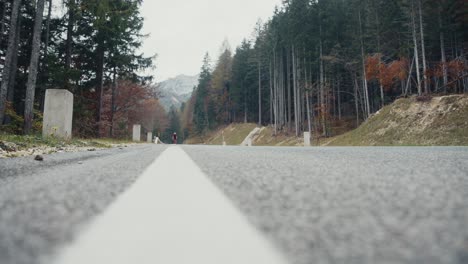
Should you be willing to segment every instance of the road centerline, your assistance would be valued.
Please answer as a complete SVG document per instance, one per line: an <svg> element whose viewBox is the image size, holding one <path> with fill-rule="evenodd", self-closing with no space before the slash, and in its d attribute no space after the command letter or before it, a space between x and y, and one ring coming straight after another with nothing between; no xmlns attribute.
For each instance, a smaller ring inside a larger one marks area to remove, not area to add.
<svg viewBox="0 0 468 264"><path fill-rule="evenodd" d="M91 263L136 263L142 264L165 263L202 263L206 264L217 263L264 263L273 264L287 263L282 255L247 220L224 194L209 180L194 162L179 146L169 148L152 163L133 186L116 200L106 211L89 224L72 244L64 248L53 262L58 264Z"/></svg>

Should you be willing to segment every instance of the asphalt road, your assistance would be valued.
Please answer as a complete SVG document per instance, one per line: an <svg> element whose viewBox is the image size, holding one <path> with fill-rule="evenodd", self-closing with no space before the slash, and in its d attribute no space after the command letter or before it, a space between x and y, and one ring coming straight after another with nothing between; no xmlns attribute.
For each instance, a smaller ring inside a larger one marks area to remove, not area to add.
<svg viewBox="0 0 468 264"><path fill-rule="evenodd" d="M33 161L33 157L4 160L0 160L0 264L26 264L47 263L49 256L55 253L55 249L68 242L76 235L76 231L87 221L103 211L115 198L129 187L166 147L160 146L148 145L121 149L115 149L92 152L55 154L46 156L44 162Z"/></svg>
<svg viewBox="0 0 468 264"><path fill-rule="evenodd" d="M334 263L389 263L442 263L459 264L468 263L468 148L295 148L183 146L183 150L189 155L207 176L240 210L254 226L273 242L291 264ZM0 264L39 264L63 244L75 237L81 225L100 213L121 193L133 183L141 173L166 147L147 145L140 147L91 153L61 154L47 157L44 163L33 162L29 159L0 160Z"/></svg>

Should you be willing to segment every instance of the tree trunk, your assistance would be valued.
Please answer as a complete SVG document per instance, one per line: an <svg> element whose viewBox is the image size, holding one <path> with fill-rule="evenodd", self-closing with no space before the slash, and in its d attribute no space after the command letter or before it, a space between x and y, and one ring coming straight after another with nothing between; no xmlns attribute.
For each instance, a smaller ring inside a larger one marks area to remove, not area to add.
<svg viewBox="0 0 468 264"><path fill-rule="evenodd" d="M380 85L380 89L381 105L382 109L385 105L385 97L384 88L381 82Z"/></svg>
<svg viewBox="0 0 468 264"><path fill-rule="evenodd" d="M336 98L337 94L336 90L336 86L335 82L332 82L331 86L332 88L330 99L332 99L330 103L332 103L333 107L333 117L336 118L337 114Z"/></svg>
<svg viewBox="0 0 468 264"><path fill-rule="evenodd" d="M22 17L20 14L18 17L17 32L16 31L15 45L15 50L12 61L11 66L8 85L7 92L7 100L13 107L15 93L16 77L18 69L17 64L18 66L18 47L20 39L21 27ZM9 124L11 121L11 117L7 115L6 115L4 119L4 124Z"/></svg>
<svg viewBox="0 0 468 264"><path fill-rule="evenodd" d="M361 50L362 61L363 73L363 87L364 91L366 115L365 119L367 119L370 115L370 110L369 93L367 80L365 62L364 43L363 37L362 22L361 17L361 13L359 10L359 18L360 30Z"/></svg>
<svg viewBox="0 0 468 264"><path fill-rule="evenodd" d="M258 125L261 126L262 126L262 98L261 89L262 85L261 80L261 62L259 57L258 64L258 94L259 114L259 118Z"/></svg>
<svg viewBox="0 0 468 264"><path fill-rule="evenodd" d="M354 92L356 115L356 127L360 126L359 125L359 103L358 90L359 88L356 73L354 76Z"/></svg>
<svg viewBox="0 0 468 264"><path fill-rule="evenodd" d="M279 106L278 108L279 102L278 82L278 61L277 52L276 49L274 53L273 70L273 80L274 100L274 119L275 135L278 130L279 116Z"/></svg>
<svg viewBox="0 0 468 264"><path fill-rule="evenodd" d="M380 66L382 62L381 40L380 33L380 19L378 10L375 6L375 10L377 29L377 50L379 54L379 73L380 71ZM384 88L382 84L382 83L381 79L379 82L381 101L381 107L383 108L385 105L385 99Z"/></svg>
<svg viewBox="0 0 468 264"><path fill-rule="evenodd" d="M320 98L320 107L319 109L320 113L320 117L322 125L323 132L323 136L326 136L326 124L325 107L325 103L324 74L323 52L322 41L321 36L320 38L320 59L319 57L320 65L320 78L319 82L320 82L319 86L320 86L319 90Z"/></svg>
<svg viewBox="0 0 468 264"><path fill-rule="evenodd" d="M311 122L310 108L310 104L309 91L306 91L306 98L307 116L308 126L308 130L310 134L311 135L312 135Z"/></svg>
<svg viewBox="0 0 468 264"><path fill-rule="evenodd" d="M305 122L308 118L305 118L306 114L306 104L307 104L305 100L305 88L307 85L307 73L306 75L307 70L305 56L305 48L303 48L302 53L303 58L302 61L302 67L299 63L299 81L302 77L303 85L298 85L299 89L299 107L300 127L299 132L301 132L305 131ZM300 61L299 59L298 57L298 61Z"/></svg>
<svg viewBox="0 0 468 264"><path fill-rule="evenodd" d="M96 115L97 127L96 136L100 138L101 128L102 114L103 106L104 84L104 50L103 45L101 42L99 45L98 43L97 53L98 51L97 57L98 61L97 78L97 97L98 95L97 102L97 107L98 107Z"/></svg>
<svg viewBox="0 0 468 264"><path fill-rule="evenodd" d="M67 37L66 41L65 56L65 68L64 85L65 89L69 89L70 84L70 80L69 75L70 77L71 59L72 52L73 36L73 30L75 18L75 0L69 0L68 13Z"/></svg>
<svg viewBox="0 0 468 264"><path fill-rule="evenodd" d="M283 120L283 86L282 84L283 78L282 74L283 72L281 68L282 66L282 61L283 57L282 56L282 52L281 52L277 59L277 78L276 76L277 84L277 105L278 119L277 124L279 129L282 130Z"/></svg>
<svg viewBox="0 0 468 264"><path fill-rule="evenodd" d="M287 69L286 70L287 77L286 75L287 86L286 84L287 94L287 121L288 129L290 132L292 123L291 103L291 53L287 52L286 65Z"/></svg>
<svg viewBox="0 0 468 264"><path fill-rule="evenodd" d="M430 93L429 85L427 75L427 66L426 59L425 46L424 33L423 16L421 4L422 0L418 0L419 16L420 29L421 41L422 54L423 70L424 90L426 94Z"/></svg>
<svg viewBox="0 0 468 264"><path fill-rule="evenodd" d="M292 58L293 70L292 68L293 74L293 86L294 106L294 110L295 130L295 134L297 138L299 135L299 129L298 124L299 120L298 105L298 98L297 79L297 70L296 51L294 46L293 44L292 53Z"/></svg>
<svg viewBox="0 0 468 264"><path fill-rule="evenodd" d="M47 59L49 43L50 41L50 26L52 10L52 0L48 0L48 11L46 23L46 31L45 38L44 53L44 58ZM47 63L44 64L47 65Z"/></svg>
<svg viewBox="0 0 468 264"><path fill-rule="evenodd" d="M323 136L326 136L327 134L326 124L325 107L324 74L323 52L323 37L322 18L322 14L321 10L320 5L321 2L318 2L319 10L319 52L320 52L319 56L320 56L319 60L320 66L319 64L320 72L320 81L319 79L320 85L319 91L320 97L320 108L319 106L320 115L321 123L322 121Z"/></svg>
<svg viewBox="0 0 468 264"><path fill-rule="evenodd" d="M440 6L439 9L439 18L438 16L439 22L440 38L441 58L442 67L443 79L443 86L446 87L447 87L448 81L448 77L447 64L445 48L445 40L444 31L443 27L441 14L442 12L442 6ZM446 88L445 91L446 93Z"/></svg>
<svg viewBox="0 0 468 264"><path fill-rule="evenodd" d="M18 60L18 50L21 30L22 16L18 16L18 21L16 30L16 34L14 46L15 46L15 50L12 61L11 66L9 78L8 89L7 97L7 101L12 102L14 101L14 96L16 80L16 76L18 69L17 70Z"/></svg>
<svg viewBox="0 0 468 264"><path fill-rule="evenodd" d="M247 114L248 110L247 105L247 92L243 87L243 83L242 86L242 90L244 90L244 123L247 123L248 119L247 121Z"/></svg>
<svg viewBox="0 0 468 264"><path fill-rule="evenodd" d="M2 78L2 82L0 88L0 124L3 124L5 113L6 102L8 89L8 85L10 81L10 75L13 58L14 55L17 54L17 44L15 47L15 41L16 37L19 12L20 7L21 3L21 0L14 0L12 6L11 18L7 52L5 58L5 62L3 70Z"/></svg>
<svg viewBox="0 0 468 264"><path fill-rule="evenodd" d="M3 1L3 8L2 15L0 21L0 47L2 47L4 31L5 29L6 19L6 15L7 5L6 1Z"/></svg>
<svg viewBox="0 0 468 264"><path fill-rule="evenodd" d="M339 79L338 82L337 92L338 104L338 117L340 121L342 119L341 100L341 91L340 87L341 83Z"/></svg>
<svg viewBox="0 0 468 264"><path fill-rule="evenodd" d="M272 63L270 60L269 71L269 79L270 97L270 125L273 125L273 80L272 67Z"/></svg>
<svg viewBox="0 0 468 264"><path fill-rule="evenodd" d="M404 96L408 95L408 91L410 87L411 81L411 74L413 70L415 62L416 57L413 57L413 58L410 68L408 76L405 90L404 95Z"/></svg>
<svg viewBox="0 0 468 264"><path fill-rule="evenodd" d="M281 130L283 130L285 122L286 117L285 114L285 98L284 71L284 56L283 51L282 51L279 56L278 71L278 99L279 119L279 126Z"/></svg>
<svg viewBox="0 0 468 264"><path fill-rule="evenodd" d="M278 129L278 92L277 73L277 58L276 51L274 51L273 58L273 84L274 94L273 98L274 122L274 133L276 136Z"/></svg>
<svg viewBox="0 0 468 264"><path fill-rule="evenodd" d="M113 77L112 91L111 100L111 109L110 118L110 126L109 137L112 138L113 138L114 132L114 116L116 109L116 105L115 105L117 86L118 88L117 80L117 76L116 69L114 66Z"/></svg>
<svg viewBox="0 0 468 264"><path fill-rule="evenodd" d="M42 71L43 73L41 77L41 82L43 85L40 90L39 100L40 104L40 108L42 112L44 110L45 96L45 92L47 89L48 80L49 76L48 65L48 51L50 40L50 26L52 10L52 0L48 0L48 11L46 23L46 31L45 35L44 52L44 61L42 67Z"/></svg>
<svg viewBox="0 0 468 264"><path fill-rule="evenodd" d="M419 61L418 46L417 38L415 17L416 15L415 13L414 0L411 0L412 9L411 14L412 31L413 36L414 54L416 67L417 83L418 95L422 95L422 91L420 73Z"/></svg>
<svg viewBox="0 0 468 264"><path fill-rule="evenodd" d="M302 104L302 109L303 115L305 112L305 117L307 118L308 126L310 125L309 117L308 112L308 98L309 100L308 93L308 78L306 62L306 56L305 47L303 50L303 73L304 77L303 96L300 98L303 98L303 100L301 100ZM305 132L305 121L302 122L303 129ZM307 101L304 102L304 97ZM309 131L310 133L310 128Z"/></svg>
<svg viewBox="0 0 468 264"><path fill-rule="evenodd" d="M33 35L32 50L27 84L26 91L25 107L24 116L24 133L29 134L31 133L33 118L34 101L39 59L40 55L41 36L43 16L44 10L45 0L37 0L36 13Z"/></svg>

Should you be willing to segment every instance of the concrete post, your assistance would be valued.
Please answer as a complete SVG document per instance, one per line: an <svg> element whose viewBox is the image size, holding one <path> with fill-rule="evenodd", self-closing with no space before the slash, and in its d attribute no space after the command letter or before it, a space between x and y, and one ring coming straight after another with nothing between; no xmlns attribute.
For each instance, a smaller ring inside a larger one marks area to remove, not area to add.
<svg viewBox="0 0 468 264"><path fill-rule="evenodd" d="M73 105L73 94L67 90L61 89L47 89L46 92L44 110L43 124L43 128L42 133L43 137L55 137L68 140L72 138Z"/></svg>
<svg viewBox="0 0 468 264"><path fill-rule="evenodd" d="M304 132L304 146L311 146L311 136L310 132Z"/></svg>
<svg viewBox="0 0 468 264"><path fill-rule="evenodd" d="M147 143L152 143L152 139L153 137L152 132L148 132L147 135Z"/></svg>
<svg viewBox="0 0 468 264"><path fill-rule="evenodd" d="M133 128L133 141L136 142L140 142L141 140L141 125L134 125Z"/></svg>

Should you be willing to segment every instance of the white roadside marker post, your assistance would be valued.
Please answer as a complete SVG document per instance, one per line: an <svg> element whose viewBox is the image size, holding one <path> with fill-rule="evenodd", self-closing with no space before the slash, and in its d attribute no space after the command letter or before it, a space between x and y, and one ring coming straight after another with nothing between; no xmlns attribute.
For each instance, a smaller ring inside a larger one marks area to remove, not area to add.
<svg viewBox="0 0 468 264"><path fill-rule="evenodd" d="M60 89L47 89L46 93L44 109L43 126L42 134L44 138L51 137L55 137L68 140L72 138L73 103L74 99L72 92L71 94L68 90Z"/></svg>
<svg viewBox="0 0 468 264"><path fill-rule="evenodd" d="M152 143L152 140L153 136L152 132L148 132L147 135L147 143Z"/></svg>
<svg viewBox="0 0 468 264"><path fill-rule="evenodd" d="M309 132L304 132L304 146L307 147L311 146L311 133Z"/></svg>
<svg viewBox="0 0 468 264"><path fill-rule="evenodd" d="M141 140L141 125L134 125L133 128L133 141L136 142L140 142Z"/></svg>
<svg viewBox="0 0 468 264"><path fill-rule="evenodd" d="M156 136L154 139L154 143L157 144L162 144L161 139L160 141L159 137Z"/></svg>

